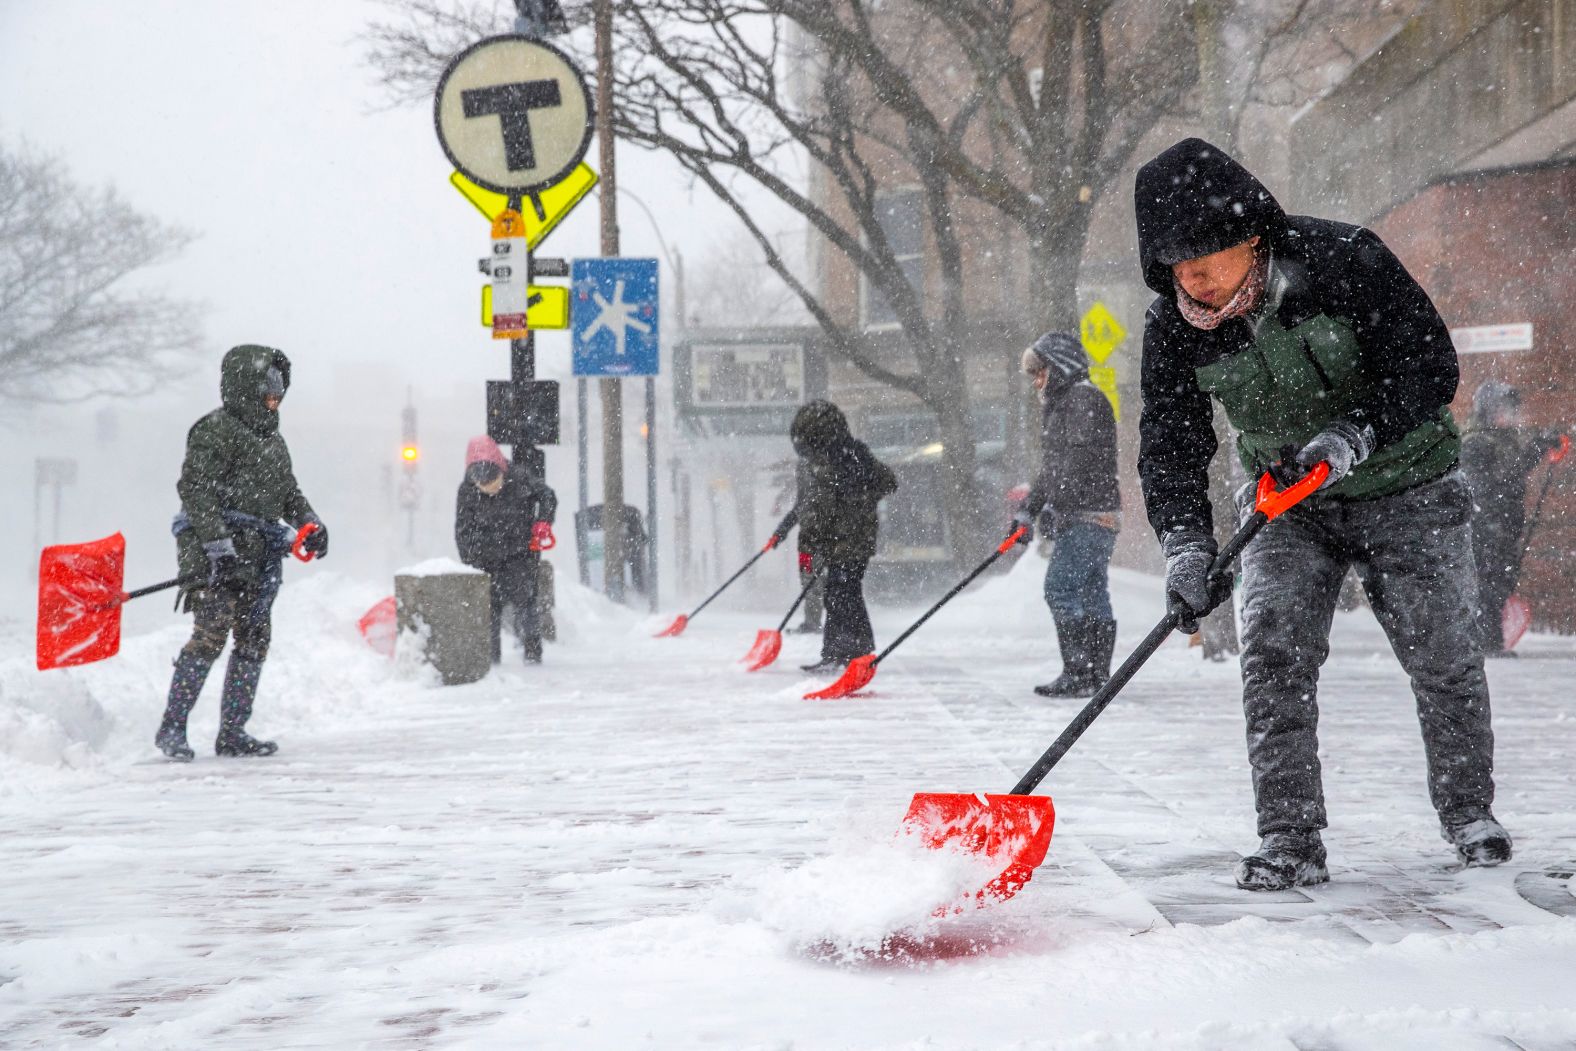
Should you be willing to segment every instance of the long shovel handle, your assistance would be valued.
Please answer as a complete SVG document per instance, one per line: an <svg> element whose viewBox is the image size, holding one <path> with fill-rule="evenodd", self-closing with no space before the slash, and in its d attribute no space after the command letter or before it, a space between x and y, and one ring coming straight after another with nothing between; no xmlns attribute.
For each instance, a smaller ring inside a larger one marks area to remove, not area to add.
<svg viewBox="0 0 1576 1051"><path fill-rule="evenodd" d="M692 619L736 581L761 558L776 547L779 541L774 537L769 539L765 546L753 556L738 570L688 615L688 619Z"/></svg>
<svg viewBox="0 0 1576 1051"><path fill-rule="evenodd" d="M949 591L871 661L871 667L877 665L945 605L1016 544L1028 527L1021 526L1002 541L996 550Z"/></svg>
<svg viewBox="0 0 1576 1051"><path fill-rule="evenodd" d="M1165 615L1111 677L1094 695L1067 727L1010 791L1011 796L1031 794L1078 739L1176 628L1181 618L1181 611L1169 608ZM1267 473L1260 478L1254 512L1217 555L1210 569L1211 580L1228 571L1232 564L1255 535L1271 520L1295 505L1322 485L1328 474L1328 466L1320 462L1305 477L1283 491L1277 491L1271 476Z"/></svg>
<svg viewBox="0 0 1576 1051"><path fill-rule="evenodd" d="M1521 548L1524 554L1530 550L1531 539L1540 521L1544 502L1550 490L1555 468L1567 455L1571 447L1570 436L1562 434L1560 438L1560 445L1546 454L1548 466L1545 475L1533 513L1522 536Z"/></svg>
<svg viewBox="0 0 1576 1051"><path fill-rule="evenodd" d="M786 629L789 622L795 613L805 601L809 592L817 582L821 574L820 569L816 569L811 572L811 576L782 620L777 630L779 634Z"/></svg>
<svg viewBox="0 0 1576 1051"><path fill-rule="evenodd" d="M176 578L124 593L121 597L121 603L187 584L197 582L202 578Z"/></svg>

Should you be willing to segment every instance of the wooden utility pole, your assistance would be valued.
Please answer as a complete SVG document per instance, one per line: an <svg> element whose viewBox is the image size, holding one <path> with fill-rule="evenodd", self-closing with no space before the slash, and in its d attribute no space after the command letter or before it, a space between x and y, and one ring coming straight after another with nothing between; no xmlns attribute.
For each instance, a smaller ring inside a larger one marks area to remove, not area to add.
<svg viewBox="0 0 1576 1051"><path fill-rule="evenodd" d="M602 378L599 383L603 420L603 453L604 463L602 521L604 537L604 569L605 593L616 601L624 601L625 545L623 531L623 433L621 381L616 378ZM599 141L600 177L601 253L606 258L618 257L620 250L616 195L615 143L612 128L613 91L612 0L594 0L595 51L597 70L596 132Z"/></svg>

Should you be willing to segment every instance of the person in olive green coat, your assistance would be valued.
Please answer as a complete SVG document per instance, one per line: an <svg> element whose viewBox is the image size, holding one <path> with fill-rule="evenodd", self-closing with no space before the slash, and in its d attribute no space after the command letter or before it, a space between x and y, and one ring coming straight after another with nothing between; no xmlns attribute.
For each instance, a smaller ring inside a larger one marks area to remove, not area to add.
<svg viewBox="0 0 1576 1051"><path fill-rule="evenodd" d="M290 361L281 351L262 346L241 344L226 353L221 368L221 407L200 418L188 433L186 454L177 488L183 508L174 520L184 606L195 615L193 634L177 658L164 716L154 742L169 758L187 762L195 755L186 740L187 720L211 668L232 635L234 644L224 679L216 754L223 756L262 756L278 751L275 742L255 740L245 732L271 638L271 608L281 582L281 563L298 531L311 522L315 527L302 542L305 552L318 558L327 554L328 534L298 485L287 446L279 431L278 408L290 384Z"/></svg>
<svg viewBox="0 0 1576 1051"><path fill-rule="evenodd" d="M879 524L878 503L897 488L896 477L850 431L845 415L830 402L818 399L801 407L791 425L790 437L801 460L800 485L794 509L781 521L773 537L779 543L796 523L800 527L799 549L809 555L812 567L823 572L825 621L821 661L804 669L819 673L837 670L874 649L873 631L863 597L862 581L869 562L876 552Z"/></svg>
<svg viewBox="0 0 1576 1051"><path fill-rule="evenodd" d="M1158 296L1147 312L1142 356L1139 470L1149 518L1165 553L1167 601L1183 627L1197 621L1230 593L1230 575L1211 571L1216 552L1207 472L1217 444L1212 425L1216 401L1236 431L1241 462L1254 475L1270 470L1286 485L1323 462L1330 470L1319 490L1262 529L1241 555L1241 664L1248 747L1262 844L1236 868L1243 889L1276 890L1329 879L1321 830L1327 825L1317 733L1319 670L1329 652L1332 620L1344 576L1354 568L1413 690L1422 730L1429 790L1443 836L1467 865L1496 865L1511 858L1512 840L1492 814L1494 742L1476 611L1470 492L1460 468L1460 435L1449 409L1460 374L1449 331L1428 295L1373 231L1333 221L1285 213L1266 187L1224 151L1199 139L1186 139L1144 164L1135 180L1135 214L1144 279ZM1252 514L1251 486L1238 495L1242 517Z"/></svg>

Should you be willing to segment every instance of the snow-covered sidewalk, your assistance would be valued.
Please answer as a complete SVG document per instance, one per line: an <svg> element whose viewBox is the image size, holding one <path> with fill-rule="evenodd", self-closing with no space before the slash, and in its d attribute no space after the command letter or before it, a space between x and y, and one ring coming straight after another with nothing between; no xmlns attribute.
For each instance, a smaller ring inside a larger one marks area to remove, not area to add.
<svg viewBox="0 0 1576 1051"><path fill-rule="evenodd" d="M1518 839L1514 864L1462 872L1438 834L1424 790L1422 751L1409 689L1368 613L1341 615L1321 691L1332 883L1303 892L1248 896L1230 882L1236 854L1255 844L1236 672L1169 642L1046 782L1059 816L1048 860L1022 894L997 909L927 927L915 869L882 870L885 846L914 791L1006 790L1079 706L1038 700L1027 690L1055 664L1033 558L955 603L886 663L868 694L838 703L801 701L812 642L790 635L778 665L752 676L735 663L774 616L709 611L676 641L648 638L654 625L566 588L566 636L539 669L510 662L483 683L446 689L363 648L348 626L377 593L327 577L287 587L252 729L282 743L276 759L226 762L210 756L216 680L198 709L195 764L155 762L150 743L178 631L128 639L123 656L98 667L40 676L18 657L0 663L0 1047L205 1047L876 1048L1557 1048L1576 1042L1575 754L1576 643L1533 637L1525 659L1492 664L1501 817ZM1122 573L1117 582L1124 654L1158 616L1157 581ZM889 639L909 614L877 613L878 636ZM922 925L918 936L882 942L905 916Z"/></svg>

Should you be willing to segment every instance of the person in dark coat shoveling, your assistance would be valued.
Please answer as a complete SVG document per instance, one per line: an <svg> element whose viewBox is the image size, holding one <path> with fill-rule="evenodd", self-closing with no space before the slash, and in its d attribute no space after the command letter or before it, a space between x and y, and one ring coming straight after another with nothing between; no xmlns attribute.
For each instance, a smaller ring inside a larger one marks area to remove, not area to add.
<svg viewBox="0 0 1576 1051"><path fill-rule="evenodd" d="M853 437L843 413L829 401L817 400L800 407L790 427L790 438L802 464L796 504L774 531L773 540L779 544L796 523L800 529L799 547L823 575L825 623L821 659L803 670L819 674L841 671L854 659L874 651L873 631L861 587L869 562L876 552L879 525L878 502L898 488L894 473L876 458L866 445Z"/></svg>
<svg viewBox="0 0 1576 1051"><path fill-rule="evenodd" d="M186 739L187 721L211 669L231 636L234 643L224 679L216 754L231 757L268 756L278 751L275 742L256 739L245 733L271 640L271 609L281 583L281 563L301 526L315 524L302 547L317 558L326 556L329 535L298 486L286 443L279 433L279 406L290 384L291 365L284 353L266 346L240 345L227 352L221 366L221 407L199 419L188 432L185 458L177 487L182 509L174 524L183 589L180 602L194 614L193 634L177 658L165 711L154 742L167 757L184 762L195 757Z"/></svg>
<svg viewBox="0 0 1576 1051"><path fill-rule="evenodd" d="M1479 593L1477 615L1486 657L1513 657L1515 652L1505 649L1502 613L1519 580L1526 537L1526 492L1529 475L1562 444L1559 431L1525 428L1519 391L1500 380L1486 380L1473 394L1472 427L1463 438L1461 462L1474 497L1473 538Z"/></svg>
<svg viewBox="0 0 1576 1051"><path fill-rule="evenodd" d="M1444 836L1468 865L1496 865L1511 858L1511 839L1493 815L1493 733L1476 608L1469 488L1458 465L1461 438L1448 408L1458 385L1458 364L1449 332L1424 291L1374 233L1357 226L1286 213L1259 181L1219 148L1196 138L1180 141L1138 171L1134 198L1144 280L1159 295L1147 312L1143 351L1140 473L1149 519L1165 550L1167 596L1187 632L1230 589L1208 574L1215 554L1206 470L1217 443L1211 425L1214 399L1239 433L1238 452L1251 477L1272 469L1287 483L1322 461L1331 469L1322 489L1267 525L1242 555L1242 674L1249 754L1262 844L1236 868L1239 887L1266 891L1328 879L1321 833L1326 823L1317 740L1317 688L1342 577L1355 566L1379 622L1412 683L1424 739L1430 795ZM1238 498L1244 516L1251 511L1251 485Z"/></svg>
<svg viewBox="0 0 1576 1051"><path fill-rule="evenodd" d="M510 464L493 438L478 435L467 447L465 476L458 487L455 526L456 544L462 561L489 574L492 660L496 663L501 658L501 635L505 606L512 608L514 630L528 664L542 660L542 619L539 608L541 550L553 545L552 528L557 506L557 496L545 482L520 464Z"/></svg>
<svg viewBox="0 0 1576 1051"><path fill-rule="evenodd" d="M1043 590L1054 620L1062 659L1062 673L1055 681L1035 687L1037 695L1052 697L1089 697L1108 680L1116 633L1108 586L1108 569L1120 524L1120 497L1117 484L1115 416L1108 398L1088 380L1088 356L1076 334L1050 331L1023 352L1021 365L1037 390L1042 406L1041 467L1010 528L1027 527L1020 542L1028 544L1041 511L1050 511L1054 543Z"/></svg>

